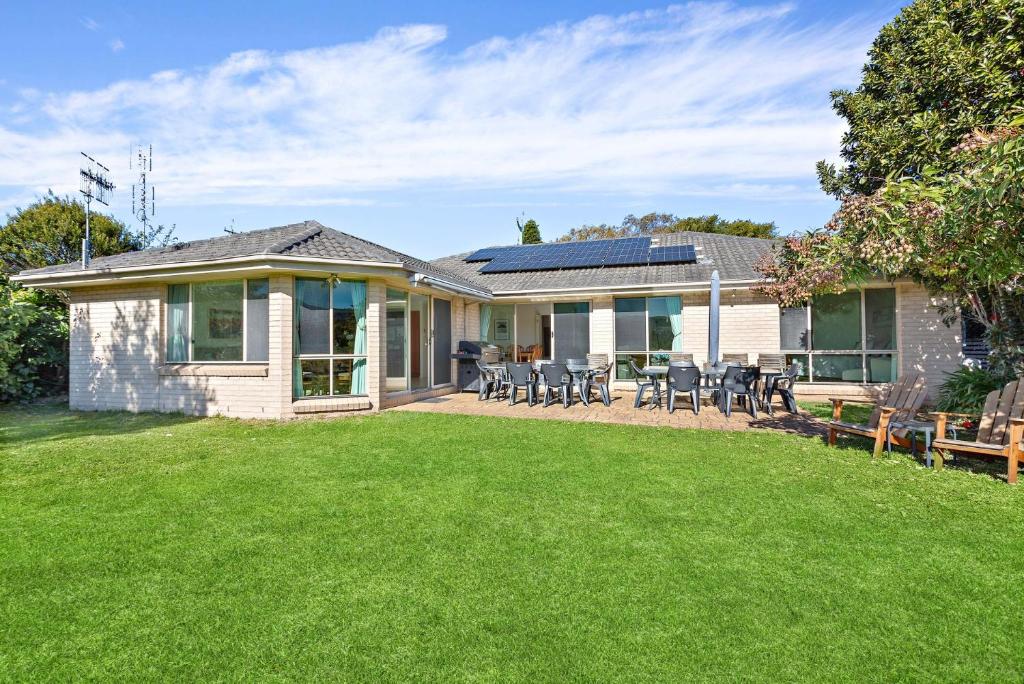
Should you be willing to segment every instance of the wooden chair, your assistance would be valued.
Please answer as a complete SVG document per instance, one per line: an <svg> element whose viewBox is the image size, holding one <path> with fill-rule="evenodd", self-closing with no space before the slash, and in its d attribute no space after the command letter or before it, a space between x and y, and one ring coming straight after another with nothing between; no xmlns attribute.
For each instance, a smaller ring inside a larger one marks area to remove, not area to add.
<svg viewBox="0 0 1024 684"><path fill-rule="evenodd" d="M933 414L936 418L936 438L933 444L936 469L942 469L945 451L1003 458L1007 459L1007 477L1010 484L1017 483L1019 461L1024 454L1024 378L1005 385L1002 391L995 390L987 396L979 426L977 441L965 441L945 438L948 417L964 415L942 412Z"/></svg>
<svg viewBox="0 0 1024 684"><path fill-rule="evenodd" d="M668 355L669 363L676 362L688 362L692 363L694 360L694 356L692 353L672 352Z"/></svg>
<svg viewBox="0 0 1024 684"><path fill-rule="evenodd" d="M912 419L920 409L927 395L927 384L924 376L918 372L900 376L874 408L866 424L845 423L841 420L844 403L867 403L834 398L829 399L833 405L833 417L829 424L828 445L835 446L839 432L874 439L873 457L880 457L886 442L886 435L890 422ZM912 443L906 438L907 430L896 430L891 434L892 442L908 448Z"/></svg>
<svg viewBox="0 0 1024 684"><path fill-rule="evenodd" d="M728 364L733 363L743 366L748 366L748 354L744 353L722 353L722 363Z"/></svg>

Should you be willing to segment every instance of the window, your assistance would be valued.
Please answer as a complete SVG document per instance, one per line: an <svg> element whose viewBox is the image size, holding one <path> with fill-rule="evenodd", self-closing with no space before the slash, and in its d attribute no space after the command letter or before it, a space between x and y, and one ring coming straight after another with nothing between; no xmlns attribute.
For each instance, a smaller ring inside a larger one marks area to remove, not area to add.
<svg viewBox="0 0 1024 684"><path fill-rule="evenodd" d="M814 382L853 382L882 383L895 381L897 360L895 288L871 288L815 297L809 306L782 309L780 319L781 344L788 363L797 362L802 366L802 378Z"/></svg>
<svg viewBox="0 0 1024 684"><path fill-rule="evenodd" d="M367 377L366 282L359 281L295 278L295 306L293 324L293 348L297 351L293 363L293 393L296 398L324 396L365 395Z"/></svg>
<svg viewBox="0 0 1024 684"><path fill-rule="evenodd" d="M499 347L503 354L510 357L513 351L513 334L515 315L515 305L501 305L481 304L480 309L480 341Z"/></svg>
<svg viewBox="0 0 1024 684"><path fill-rule="evenodd" d="M169 285L167 297L167 343L164 360L169 363L204 362L236 362L245 361L264 362L268 361L269 327L268 308L269 282L266 278L249 280L217 281Z"/></svg>
<svg viewBox="0 0 1024 684"><path fill-rule="evenodd" d="M682 305L680 296L669 297L621 298L615 300L614 321L615 327L616 379L630 379L634 377L630 364L631 359L639 368L651 364L664 364L668 362L668 353L682 351Z"/></svg>

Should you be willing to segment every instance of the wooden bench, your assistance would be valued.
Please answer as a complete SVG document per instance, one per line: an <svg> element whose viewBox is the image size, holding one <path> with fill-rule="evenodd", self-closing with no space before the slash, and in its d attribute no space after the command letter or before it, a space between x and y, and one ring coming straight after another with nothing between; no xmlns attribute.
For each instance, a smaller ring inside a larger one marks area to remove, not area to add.
<svg viewBox="0 0 1024 684"><path fill-rule="evenodd" d="M851 423L842 421L842 412L844 403L864 403L835 398L830 399L833 405L833 417L829 424L828 445L835 446L838 433L852 434L874 440L873 457L881 456L886 440L886 435L890 422L897 420L908 420L913 418L920 409L927 395L927 384L924 376L919 373L901 375L877 403L866 424ZM892 432L892 441L904 447L911 446L904 429Z"/></svg>
<svg viewBox="0 0 1024 684"><path fill-rule="evenodd" d="M946 425L950 417L964 415L944 412L935 413L936 425L936 439L933 445L935 452L935 469L942 469L945 452L964 453L989 457L1007 458L1007 479L1010 484L1017 483L1019 463L1024 451L1024 378L1007 384L1002 390L995 390L987 396L979 426L977 441L946 439Z"/></svg>

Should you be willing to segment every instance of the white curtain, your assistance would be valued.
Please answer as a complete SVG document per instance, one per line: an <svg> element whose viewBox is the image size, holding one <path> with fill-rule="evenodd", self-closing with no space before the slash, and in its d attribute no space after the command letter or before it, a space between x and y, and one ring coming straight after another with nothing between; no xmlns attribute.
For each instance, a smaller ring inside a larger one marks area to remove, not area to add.
<svg viewBox="0 0 1024 684"><path fill-rule="evenodd" d="M353 307L356 318L356 333L354 343L354 355L366 355L367 349L366 313L367 287L366 282L351 282L347 283L351 288ZM366 358L353 360L352 386L351 390L352 394L366 394Z"/></svg>
<svg viewBox="0 0 1024 684"><path fill-rule="evenodd" d="M669 313L670 323L673 336L672 347L672 351L682 351L683 347L682 324L682 316L681 297L668 297L666 300Z"/></svg>
<svg viewBox="0 0 1024 684"><path fill-rule="evenodd" d="M483 303L480 307L480 339L483 341L490 341L490 332L492 317L492 306Z"/></svg>

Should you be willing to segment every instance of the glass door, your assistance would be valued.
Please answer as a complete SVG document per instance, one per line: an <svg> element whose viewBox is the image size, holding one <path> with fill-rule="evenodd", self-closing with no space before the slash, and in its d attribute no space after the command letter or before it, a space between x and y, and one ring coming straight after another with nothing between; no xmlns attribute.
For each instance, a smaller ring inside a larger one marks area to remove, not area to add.
<svg viewBox="0 0 1024 684"><path fill-rule="evenodd" d="M554 359L561 364L568 359L584 359L590 351L589 320L589 302L573 302L571 303L555 303L553 307L554 349Z"/></svg>
<svg viewBox="0 0 1024 684"><path fill-rule="evenodd" d="M433 385L440 385L449 384L451 380L451 305L448 300L433 298L433 305Z"/></svg>
<svg viewBox="0 0 1024 684"><path fill-rule="evenodd" d="M409 354L410 388L414 390L430 387L429 369L430 365L430 297L411 293L409 301Z"/></svg>

